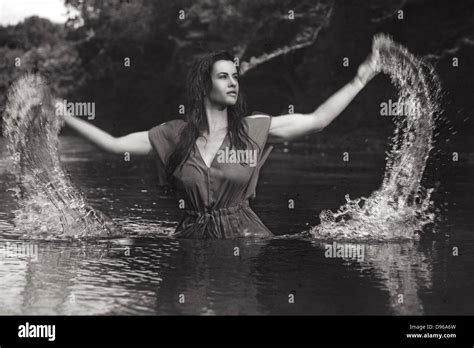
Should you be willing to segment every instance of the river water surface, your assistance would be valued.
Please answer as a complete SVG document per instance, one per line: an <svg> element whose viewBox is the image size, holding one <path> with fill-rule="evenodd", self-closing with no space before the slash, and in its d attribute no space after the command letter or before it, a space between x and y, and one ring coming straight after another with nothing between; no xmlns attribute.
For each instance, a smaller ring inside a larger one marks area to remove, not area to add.
<svg viewBox="0 0 474 348"><path fill-rule="evenodd" d="M471 199L474 188L470 175L472 166L449 178L449 195L435 197L450 204L443 221L437 224L437 234L413 241L357 243L362 257L328 257L327 251L334 241L308 238L275 238L267 240L180 240L166 237L176 226L180 213L174 198L156 186L151 160L144 159L127 162L121 157L102 154L78 137L61 137L60 148L61 160L73 183L81 188L93 207L103 212L123 226L128 237L82 241L23 240L21 232L14 230L13 219L16 202L9 190L14 176L8 172L8 155L2 139L0 162L0 256L0 314L310 314L394 314L473 314L474 264L474 243ZM340 155L327 152L310 155L274 152L269 158L262 172L253 208L267 226L277 235L292 234L306 230L318 223L318 214L324 209L337 209L343 202L347 192L353 197L365 196L379 187L383 175L384 153L357 153L348 164L341 165ZM289 198L295 198L295 209L288 209ZM458 247L458 256L453 256L453 247Z"/></svg>

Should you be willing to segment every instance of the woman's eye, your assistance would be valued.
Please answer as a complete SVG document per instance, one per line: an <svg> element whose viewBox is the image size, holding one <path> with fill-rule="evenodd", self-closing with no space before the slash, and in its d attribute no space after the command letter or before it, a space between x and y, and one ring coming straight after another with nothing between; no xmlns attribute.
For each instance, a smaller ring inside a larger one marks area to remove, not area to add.
<svg viewBox="0 0 474 348"><path fill-rule="evenodd" d="M218 78L227 78L227 76L223 75L222 75ZM237 80L240 78L236 76L232 77Z"/></svg>

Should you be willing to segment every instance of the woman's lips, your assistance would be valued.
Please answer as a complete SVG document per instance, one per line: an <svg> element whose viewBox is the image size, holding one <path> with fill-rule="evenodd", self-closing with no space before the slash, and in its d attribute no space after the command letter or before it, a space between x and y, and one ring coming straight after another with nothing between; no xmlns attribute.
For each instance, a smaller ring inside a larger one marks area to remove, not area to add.
<svg viewBox="0 0 474 348"><path fill-rule="evenodd" d="M236 97L237 95L237 93L235 92L229 92L226 94L231 95Z"/></svg>

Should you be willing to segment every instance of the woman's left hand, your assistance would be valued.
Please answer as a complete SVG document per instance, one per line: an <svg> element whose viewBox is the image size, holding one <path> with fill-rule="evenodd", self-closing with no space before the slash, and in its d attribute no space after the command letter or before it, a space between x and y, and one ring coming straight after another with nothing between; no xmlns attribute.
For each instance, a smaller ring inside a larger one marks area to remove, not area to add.
<svg viewBox="0 0 474 348"><path fill-rule="evenodd" d="M376 51L372 51L366 59L358 68L356 79L364 86L375 76L380 72L379 66L379 62L380 56L378 50L374 50Z"/></svg>

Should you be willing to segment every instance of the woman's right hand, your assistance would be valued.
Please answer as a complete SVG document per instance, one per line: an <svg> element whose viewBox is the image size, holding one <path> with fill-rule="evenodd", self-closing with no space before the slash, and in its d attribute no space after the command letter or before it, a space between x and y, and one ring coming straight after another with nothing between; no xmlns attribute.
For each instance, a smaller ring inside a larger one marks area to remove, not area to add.
<svg viewBox="0 0 474 348"><path fill-rule="evenodd" d="M365 60L358 68L356 79L363 87L375 76L380 72L379 61L380 63L380 55L378 50L373 50Z"/></svg>

